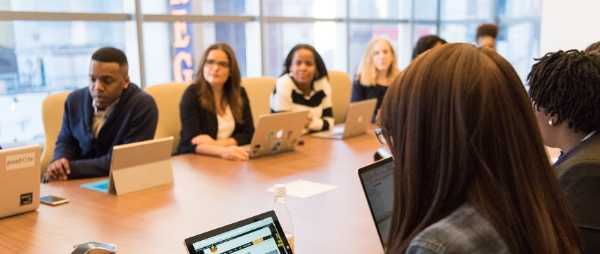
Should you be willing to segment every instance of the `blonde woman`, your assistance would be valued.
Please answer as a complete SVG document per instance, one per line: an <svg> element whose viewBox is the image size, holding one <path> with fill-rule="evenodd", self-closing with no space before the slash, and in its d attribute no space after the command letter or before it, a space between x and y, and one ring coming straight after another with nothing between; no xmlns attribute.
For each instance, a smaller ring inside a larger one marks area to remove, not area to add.
<svg viewBox="0 0 600 254"><path fill-rule="evenodd" d="M397 61L394 48L390 42L384 38L378 37L370 41L359 65L356 77L353 83L352 94L352 102L376 98L377 102L374 117L379 109L384 96L388 87L400 73L400 71L397 66Z"/></svg>

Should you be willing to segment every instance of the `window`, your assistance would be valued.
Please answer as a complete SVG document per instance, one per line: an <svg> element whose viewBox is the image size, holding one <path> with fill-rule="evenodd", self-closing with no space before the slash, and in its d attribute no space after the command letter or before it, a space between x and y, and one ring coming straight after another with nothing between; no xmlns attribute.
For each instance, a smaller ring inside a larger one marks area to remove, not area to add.
<svg viewBox="0 0 600 254"><path fill-rule="evenodd" d="M200 58L206 47L215 42L227 42L234 48L243 76L279 76L286 54L297 43L312 43L323 57L328 69L345 70L353 76L368 43L374 35L387 37L395 46L400 69L404 68L410 63L413 46L420 36L438 34L449 42L474 42L475 28L483 22L499 23L498 51L513 64L522 78L528 73L534 57L539 55L540 14L541 0L327 0L102 0L59 0L53 1L7 0L0 3L0 71L0 145L9 146L43 142L43 130L41 120L41 102L49 93L79 88L88 85L89 55L97 48L110 45L125 50L130 64L130 77L133 82L143 86L169 82L193 80ZM137 2L142 11L134 9Z"/></svg>
<svg viewBox="0 0 600 254"><path fill-rule="evenodd" d="M316 49L324 60L328 70L346 70L346 37L345 30L343 25L335 22L313 22L308 23L267 23L265 31L265 35L268 41L265 61L266 65L265 74L271 76L278 76L282 73L284 60L290 50L298 43L307 43L315 46Z"/></svg>

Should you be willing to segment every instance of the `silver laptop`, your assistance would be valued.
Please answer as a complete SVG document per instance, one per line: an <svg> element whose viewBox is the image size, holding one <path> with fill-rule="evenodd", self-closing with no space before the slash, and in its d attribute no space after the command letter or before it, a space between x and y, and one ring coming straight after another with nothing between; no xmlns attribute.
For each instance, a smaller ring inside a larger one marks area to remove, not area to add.
<svg viewBox="0 0 600 254"><path fill-rule="evenodd" d="M41 150L40 145L0 150L0 184L1 188L0 195L0 218L27 212L37 209L39 205L41 170L40 158Z"/></svg>
<svg viewBox="0 0 600 254"><path fill-rule="evenodd" d="M248 150L251 158L267 155L289 151L293 151L299 142L305 128L307 122L309 111L302 111L298 112L286 112L263 115L259 118L257 126L250 145L241 146Z"/></svg>
<svg viewBox="0 0 600 254"><path fill-rule="evenodd" d="M235 223L231 224L194 236L188 238L184 240L186 248L190 254L231 254L235 253L254 254L290 254L293 252L292 247L286 238L277 217L273 211L269 211Z"/></svg>
<svg viewBox="0 0 600 254"><path fill-rule="evenodd" d="M359 169L358 174L374 221L381 243L384 248L387 248L387 241L390 233L393 209L394 191L394 163L392 158L389 157L378 161Z"/></svg>
<svg viewBox="0 0 600 254"><path fill-rule="evenodd" d="M173 136L159 139L149 140L115 146L112 151L110 171L108 179L82 184L82 188L118 195L122 195L128 193L138 191L157 186L169 184L173 182L173 177L171 161L171 153L173 141Z"/></svg>
<svg viewBox="0 0 600 254"><path fill-rule="evenodd" d="M376 99L372 99L363 101L351 103L347 111L345 124L336 125L328 131L319 132L311 135L318 138L339 139L343 139L361 135L365 133L370 124L376 105Z"/></svg>

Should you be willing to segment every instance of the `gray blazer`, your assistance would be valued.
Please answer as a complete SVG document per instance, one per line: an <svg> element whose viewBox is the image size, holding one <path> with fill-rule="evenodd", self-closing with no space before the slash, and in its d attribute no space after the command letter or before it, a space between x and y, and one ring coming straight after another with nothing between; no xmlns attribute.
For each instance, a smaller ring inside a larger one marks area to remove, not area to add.
<svg viewBox="0 0 600 254"><path fill-rule="evenodd" d="M583 242L584 253L600 253L600 133L597 133L565 155L554 165L557 171L561 188L565 193L574 213L576 223L580 230Z"/></svg>

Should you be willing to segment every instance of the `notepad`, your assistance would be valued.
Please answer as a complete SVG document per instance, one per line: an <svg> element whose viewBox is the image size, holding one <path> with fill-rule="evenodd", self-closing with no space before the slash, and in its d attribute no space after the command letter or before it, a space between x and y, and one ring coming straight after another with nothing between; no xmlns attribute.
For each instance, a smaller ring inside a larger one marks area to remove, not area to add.
<svg viewBox="0 0 600 254"><path fill-rule="evenodd" d="M295 180L297 181L290 182L285 184L287 191L287 195L300 198L306 198L323 193L333 190L337 188L337 186L304 180ZM270 192L274 192L274 188L269 188L268 191Z"/></svg>
<svg viewBox="0 0 600 254"><path fill-rule="evenodd" d="M109 179L104 179L104 180L88 183L86 183L79 186L82 188L100 192L107 193L108 193L109 185Z"/></svg>

